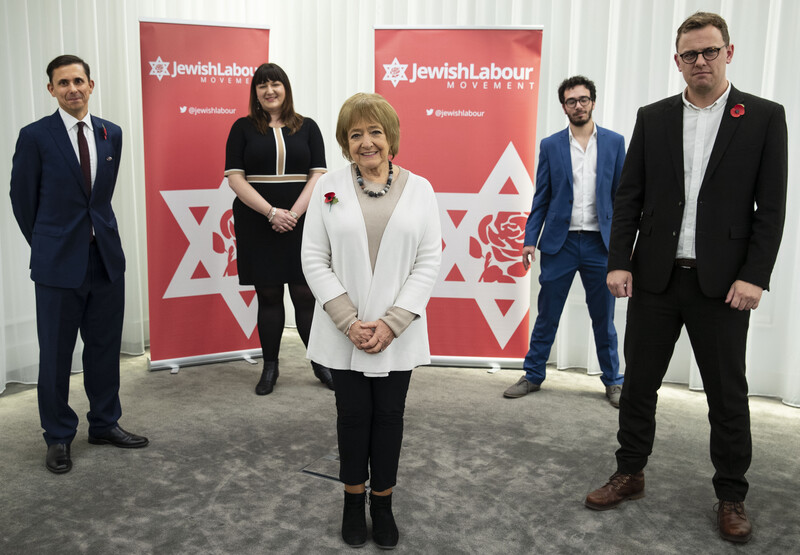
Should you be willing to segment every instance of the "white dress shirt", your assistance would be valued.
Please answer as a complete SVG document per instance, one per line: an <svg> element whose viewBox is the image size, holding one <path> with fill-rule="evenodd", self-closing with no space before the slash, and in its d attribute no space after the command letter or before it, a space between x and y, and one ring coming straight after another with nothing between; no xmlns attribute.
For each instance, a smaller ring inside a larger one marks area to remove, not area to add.
<svg viewBox="0 0 800 555"><path fill-rule="evenodd" d="M731 88L730 81L726 90L711 106L699 108L687 100L685 92L682 96L684 106L683 111L683 156L685 197L684 210L676 258L696 259L695 241L696 237L697 203L699 193Z"/></svg>
<svg viewBox="0 0 800 555"><path fill-rule="evenodd" d="M91 174L91 180L93 186L96 177L97 167L97 153L94 132L90 114L87 112L86 116L81 120L85 123L84 132L87 142L90 160ZM80 165L80 157L78 143L78 122L80 121L59 107L59 112L67 130L72 145Z"/></svg>
<svg viewBox="0 0 800 555"><path fill-rule="evenodd" d="M597 126L593 124L593 132L584 151L579 142L573 135L571 127L568 128L569 132L570 151L573 179L573 203L569 231L600 231L597 215L596 204L597 140Z"/></svg>

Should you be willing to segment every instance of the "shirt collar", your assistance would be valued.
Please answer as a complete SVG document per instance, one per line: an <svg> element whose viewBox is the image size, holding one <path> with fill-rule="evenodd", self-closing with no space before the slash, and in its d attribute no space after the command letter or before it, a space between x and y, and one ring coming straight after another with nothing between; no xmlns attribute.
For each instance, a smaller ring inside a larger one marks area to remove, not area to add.
<svg viewBox="0 0 800 555"><path fill-rule="evenodd" d="M59 107L59 113L65 126L68 130L75 126L79 121L83 121L92 132L93 128L91 119L91 115L88 111L86 115L82 120L79 120L70 114L66 112L63 108Z"/></svg>
<svg viewBox="0 0 800 555"><path fill-rule="evenodd" d="M571 126L568 125L567 129L570 143L573 143L575 140L574 135L573 135ZM596 139L597 135L597 126L593 121L593 131L591 137Z"/></svg>
<svg viewBox="0 0 800 555"><path fill-rule="evenodd" d="M685 107L696 111L700 111L704 110L709 111L714 111L723 107L726 105L732 86L730 81L728 81L728 85L724 93L710 105L704 108L700 108L690 102L686 97L686 88L682 94L681 98Z"/></svg>

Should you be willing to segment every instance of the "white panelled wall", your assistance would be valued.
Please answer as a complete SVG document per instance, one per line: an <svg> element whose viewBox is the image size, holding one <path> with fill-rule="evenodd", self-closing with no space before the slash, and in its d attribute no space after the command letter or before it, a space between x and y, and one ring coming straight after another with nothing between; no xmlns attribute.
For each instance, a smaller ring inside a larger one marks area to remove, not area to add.
<svg viewBox="0 0 800 555"><path fill-rule="evenodd" d="M318 121L326 141L329 168L344 165L334 138L335 119L342 102L356 91L374 91L373 34L374 26L493 26L542 25L544 29L537 141L567 125L555 91L561 79L580 72L596 82L598 93L595 121L630 138L638 107L683 90L683 81L673 62L675 29L686 16L699 9L720 13L728 22L735 54L727 74L737 88L778 101L787 108L790 153L798 153L800 71L793 70L800 55L800 36L795 29L800 17L800 2L785 0L534 0L0 0L0 41L7 82L0 93L5 110L0 135L0 172L7 180L19 128L54 111L57 105L46 90L46 64L62 52L80 55L90 64L96 85L91 104L92 112L122 125L125 135L123 160L114 201L128 262L123 349L131 353L142 353L148 341L144 177L138 20L152 18L265 26L271 29L270 59L285 68L292 81L297 110ZM800 169L797 156L790 157L788 215L783 244L770 290L752 315L748 351L748 377L752 394L777 396L790 405L800 406L800 293L795 276L800 275L800 199L796 190ZM36 382L38 358L33 285L28 276L29 249L13 219L8 193L0 196L0 392L8 381ZM598 370L582 288L576 279L551 357L560 367L587 367L590 372ZM702 388L685 333L678 346L666 379ZM618 302L616 316L622 358L626 303ZM538 263L532 275L532 300L538 293ZM456 155L447 164L460 163Z"/></svg>

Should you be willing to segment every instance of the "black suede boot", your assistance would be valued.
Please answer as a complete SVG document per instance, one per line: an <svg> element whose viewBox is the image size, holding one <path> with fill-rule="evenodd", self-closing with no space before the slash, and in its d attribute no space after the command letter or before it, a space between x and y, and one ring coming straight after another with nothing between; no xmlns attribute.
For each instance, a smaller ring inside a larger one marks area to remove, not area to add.
<svg viewBox="0 0 800 555"><path fill-rule="evenodd" d="M255 388L255 393L258 395L266 395L272 392L279 374L278 361L264 361L264 364L261 377Z"/></svg>
<svg viewBox="0 0 800 555"><path fill-rule="evenodd" d="M330 370L326 367L313 361L311 361L312 368L315 376L325 385L331 390L334 390L334 385Z"/></svg>
<svg viewBox="0 0 800 555"><path fill-rule="evenodd" d="M377 496L370 492L370 513L372 521L372 537L377 546L382 549L395 549L399 540L399 532L394 519L391 506L392 494L384 496Z"/></svg>
<svg viewBox="0 0 800 555"><path fill-rule="evenodd" d="M367 538L367 528L365 514L365 505L366 493L354 494L344 492L344 503L342 523L342 538L350 547L361 547L365 545Z"/></svg>

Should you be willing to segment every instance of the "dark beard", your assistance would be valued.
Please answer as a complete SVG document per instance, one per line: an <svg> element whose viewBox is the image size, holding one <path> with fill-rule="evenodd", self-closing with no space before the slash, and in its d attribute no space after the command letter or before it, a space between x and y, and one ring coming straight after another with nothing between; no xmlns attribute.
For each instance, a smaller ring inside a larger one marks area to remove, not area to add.
<svg viewBox="0 0 800 555"><path fill-rule="evenodd" d="M589 110L586 114L588 117L584 120L576 120L571 116L567 116L571 124L577 127L581 127L587 124L592 120L592 116L593 110Z"/></svg>

